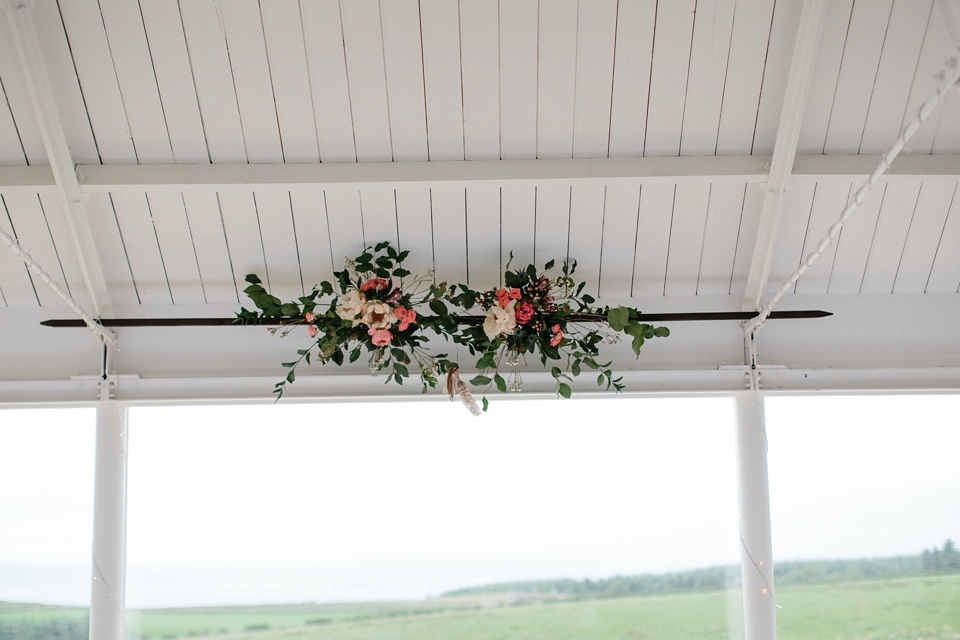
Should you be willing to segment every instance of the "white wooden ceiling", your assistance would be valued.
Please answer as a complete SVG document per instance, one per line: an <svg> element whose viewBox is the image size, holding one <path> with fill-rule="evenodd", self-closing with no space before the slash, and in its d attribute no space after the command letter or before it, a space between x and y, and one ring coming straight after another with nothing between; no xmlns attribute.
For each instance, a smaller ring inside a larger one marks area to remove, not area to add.
<svg viewBox="0 0 960 640"><path fill-rule="evenodd" d="M208 165L370 163L769 155L774 148L802 4L797 0L154 0L38 0L32 15L74 164L91 165ZM258 272L280 298L300 296L367 244L386 239L412 250L411 267L480 287L495 284L511 250L516 263L575 257L588 291L610 302L627 302L648 310L739 310L746 286L764 197L763 176L732 171L699 178L490 180L397 184L389 181L257 188L232 185L180 188L161 183L138 188L87 185L80 166L85 208L116 316L227 316L243 302L244 274ZM927 157L917 170L881 183L818 264L799 281L784 306L848 310L848 317L765 327L768 352L779 362L822 369L895 366L942 370L940 386L955 387L960 366L960 198L956 198L960 147L960 93L948 95L909 144L909 154ZM934 74L951 49L932 0L831 0L827 9L798 146L815 168L795 177L788 191L767 290L773 292L824 235L867 170L832 170L823 156L838 156L842 167L888 147L936 85ZM92 303L54 183L12 170L50 164L6 16L0 22L0 228L13 236L84 306ZM10 399L31 396L10 387L98 372L97 348L85 331L36 328L38 319L69 316L69 309L11 253L0 246L0 357ZM243 329L223 328L219 333L121 330L121 373L146 376L273 376L278 349ZM738 327L679 327L638 363L624 359L624 368L713 372L742 359ZM917 320L904 303L939 320L920 354L907 334ZM247 361L215 351L239 342L259 354ZM831 360L841 344L866 338L841 364ZM702 389L678 379L663 390Z"/></svg>

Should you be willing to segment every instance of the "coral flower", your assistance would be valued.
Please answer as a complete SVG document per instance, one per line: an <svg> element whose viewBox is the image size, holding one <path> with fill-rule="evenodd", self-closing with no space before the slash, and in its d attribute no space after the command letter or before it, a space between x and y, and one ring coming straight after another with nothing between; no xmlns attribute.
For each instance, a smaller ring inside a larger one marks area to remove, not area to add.
<svg viewBox="0 0 960 640"><path fill-rule="evenodd" d="M402 306L397 306L394 310L394 315L399 319L398 331L404 331L416 320L416 312L412 309L407 309Z"/></svg>
<svg viewBox="0 0 960 640"><path fill-rule="evenodd" d="M305 315L305 320L308 322L313 322L315 318L315 315L311 312L307 312Z"/></svg>
<svg viewBox="0 0 960 640"><path fill-rule="evenodd" d="M520 289L514 288L509 291L509 298L515 300L520 300L522 293Z"/></svg>
<svg viewBox="0 0 960 640"><path fill-rule="evenodd" d="M509 295L506 289L500 288L495 291L495 297L496 295L498 305L503 308L506 308L510 301Z"/></svg>
<svg viewBox="0 0 960 640"><path fill-rule="evenodd" d="M374 278L361 285L360 290L363 291L367 291L373 289L376 291L381 291L387 288L388 284L387 280L380 278Z"/></svg>
<svg viewBox="0 0 960 640"><path fill-rule="evenodd" d="M556 347L560 343L563 337L562 331L559 324L556 324L551 327L551 332L555 333L550 340L550 347Z"/></svg>
<svg viewBox="0 0 960 640"><path fill-rule="evenodd" d="M392 338L390 331L382 329L371 329L368 330L368 334L372 337L371 341L376 346L385 346L389 344Z"/></svg>
<svg viewBox="0 0 960 640"><path fill-rule="evenodd" d="M317 334L317 330L316 326L311 324L312 325L308 325L308 332L311 338L315 338Z"/></svg>
<svg viewBox="0 0 960 640"><path fill-rule="evenodd" d="M516 322L519 324L526 324L532 317L534 313L534 308L528 301L522 301L516 307L515 312Z"/></svg>

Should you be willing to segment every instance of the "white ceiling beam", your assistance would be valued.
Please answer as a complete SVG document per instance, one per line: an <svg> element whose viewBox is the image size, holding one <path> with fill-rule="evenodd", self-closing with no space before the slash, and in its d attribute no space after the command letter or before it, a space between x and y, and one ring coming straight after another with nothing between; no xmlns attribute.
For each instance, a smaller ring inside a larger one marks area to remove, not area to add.
<svg viewBox="0 0 960 640"><path fill-rule="evenodd" d="M760 308L770 273L785 193L792 171L809 88L814 69L821 32L826 0L805 0L800 20L783 103L769 176L743 301L743 310L754 310Z"/></svg>
<svg viewBox="0 0 960 640"><path fill-rule="evenodd" d="M77 165L80 193L171 191L218 191L268 189L290 190L300 187L384 186L453 184L474 185L485 183L531 183L592 181L607 183L622 181L637 184L664 182L730 182L767 183L772 156L686 156L641 158L383 163L160 165ZM850 182L867 180L879 158L866 155L796 155L788 183L832 181ZM881 181L957 181L960 177L960 155L901 155ZM58 188L53 170L46 166L0 166L0 193L37 192Z"/></svg>
<svg viewBox="0 0 960 640"><path fill-rule="evenodd" d="M9 21L15 45L50 163L49 170L56 185L63 205L83 276L93 307L93 316L112 317L112 308L102 267L97 252L93 234L89 225L79 184L61 119L58 112L49 77L43 60L41 47L32 17L32 4L24 0L5 0L4 4Z"/></svg>

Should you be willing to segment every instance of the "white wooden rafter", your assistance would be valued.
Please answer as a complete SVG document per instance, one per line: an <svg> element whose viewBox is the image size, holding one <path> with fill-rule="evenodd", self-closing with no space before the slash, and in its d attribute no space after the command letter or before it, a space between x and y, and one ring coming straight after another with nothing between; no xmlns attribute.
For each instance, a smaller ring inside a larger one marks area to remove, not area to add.
<svg viewBox="0 0 960 640"><path fill-rule="evenodd" d="M81 194L202 191L215 192L269 189L291 190L306 186L323 188L349 185L379 187L500 184L533 184L582 182L643 184L688 182L711 183L766 183L769 179L772 156L700 156L576 159L374 163L254 164L204 164L76 165L77 183ZM862 155L796 155L785 183L814 182L849 182L866 180L875 167L877 157ZM904 181L957 181L960 177L960 155L912 155L902 157L881 180L889 182ZM0 170L0 193L35 193L58 188L51 166L2 166Z"/></svg>
<svg viewBox="0 0 960 640"><path fill-rule="evenodd" d="M743 310L754 310L760 307L770 273L786 188L792 174L808 91L813 74L820 37L826 0L805 0L801 16L773 153L755 245L744 296Z"/></svg>
<svg viewBox="0 0 960 640"><path fill-rule="evenodd" d="M49 76L42 55L42 50L32 16L32 3L22 0L5 0L4 3L15 45L51 167L17 167L22 171L40 169L48 171L59 193L84 280L92 302L94 315L100 317L112 317L112 307L102 266L98 256L93 234L90 228L80 187L61 119L56 104Z"/></svg>

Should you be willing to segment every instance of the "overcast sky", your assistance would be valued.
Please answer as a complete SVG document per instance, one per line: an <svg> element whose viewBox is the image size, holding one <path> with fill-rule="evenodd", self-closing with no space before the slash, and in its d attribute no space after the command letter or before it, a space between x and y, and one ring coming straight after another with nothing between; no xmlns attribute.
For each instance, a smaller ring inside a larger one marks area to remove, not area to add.
<svg viewBox="0 0 960 640"><path fill-rule="evenodd" d="M128 561L128 606L415 598L491 581L568 576L578 578L693 568L738 562L733 405L729 398L638 399L615 397L603 400L521 401L493 398L490 414L475 420L462 406L445 402L243 406L135 407L130 410ZM916 553L960 534L960 466L960 397L953 396L767 398L767 411L775 559L859 557ZM4 410L0 427L0 600L85 603L88 594L94 430L93 410Z"/></svg>

